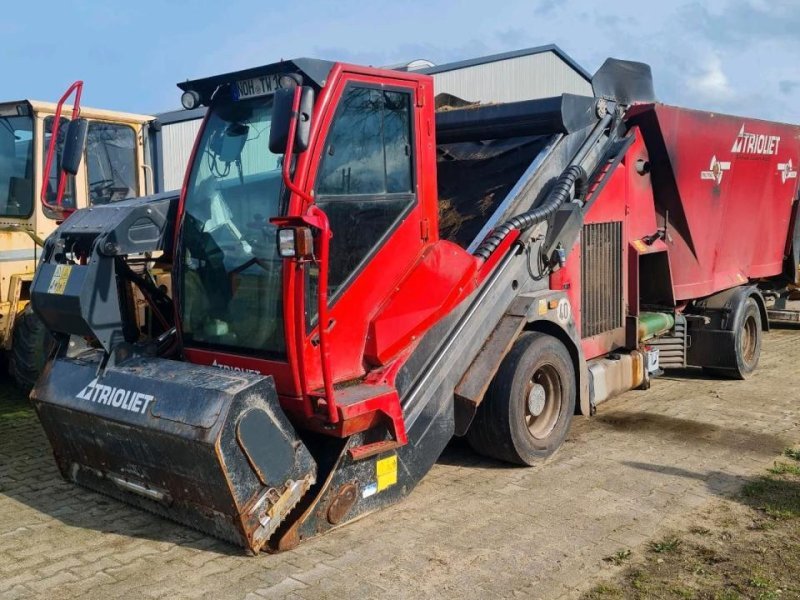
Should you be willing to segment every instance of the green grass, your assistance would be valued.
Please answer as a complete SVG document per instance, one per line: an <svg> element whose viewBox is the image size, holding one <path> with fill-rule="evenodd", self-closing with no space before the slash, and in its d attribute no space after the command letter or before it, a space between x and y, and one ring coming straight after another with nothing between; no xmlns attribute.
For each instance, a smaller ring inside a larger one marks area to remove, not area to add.
<svg viewBox="0 0 800 600"><path fill-rule="evenodd" d="M8 407L6 410L0 409L0 420L9 421L27 419L33 416L33 412L30 408Z"/></svg>
<svg viewBox="0 0 800 600"><path fill-rule="evenodd" d="M606 557L602 560L611 563L617 566L621 565L631 557L632 553L630 549L618 550L615 554Z"/></svg>
<svg viewBox="0 0 800 600"><path fill-rule="evenodd" d="M800 512L800 449L791 448L785 450L764 475L751 479L737 496L720 501L686 528L650 542L646 555L638 556L619 551L605 560L616 565L625 564L612 578L586 595L585 599L622 598L664 600L687 598L722 600L786 600L800 597Z"/></svg>
<svg viewBox="0 0 800 600"><path fill-rule="evenodd" d="M777 475L783 475L787 474L796 475L800 476L800 464L797 465L783 462L775 462L773 467L767 470L772 474Z"/></svg>
<svg viewBox="0 0 800 600"><path fill-rule="evenodd" d="M650 549L652 552L660 554L665 553L672 553L678 550L681 545L681 541L675 537L667 537L660 541L655 541L650 543Z"/></svg>
<svg viewBox="0 0 800 600"><path fill-rule="evenodd" d="M670 593L679 598L688 599L692 599L696 597L696 593L690 589L678 586L670 587Z"/></svg>
<svg viewBox="0 0 800 600"><path fill-rule="evenodd" d="M794 460L800 462L800 448L795 449L789 448L784 451L785 456Z"/></svg>
<svg viewBox="0 0 800 600"><path fill-rule="evenodd" d="M589 598L623 598L623 591L613 585L605 584L599 584L588 593Z"/></svg>
<svg viewBox="0 0 800 600"><path fill-rule="evenodd" d="M769 579L760 575L754 575L748 582L750 586L757 588L764 589L770 587L771 583Z"/></svg>

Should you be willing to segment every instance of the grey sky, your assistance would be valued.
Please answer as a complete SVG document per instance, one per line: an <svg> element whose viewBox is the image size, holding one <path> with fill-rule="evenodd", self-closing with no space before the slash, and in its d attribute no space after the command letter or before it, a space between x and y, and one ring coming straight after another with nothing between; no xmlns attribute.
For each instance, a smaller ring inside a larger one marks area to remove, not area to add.
<svg viewBox="0 0 800 600"><path fill-rule="evenodd" d="M649 3L627 0L604 4L582 0L461 0L411 0L384 2L306 0L300 3L231 0L163 1L77 0L67 3L45 0L44 9L36 14L16 3L6 8L0 26L0 57L5 71L3 99L20 97L53 98L75 78L86 79L86 104L150 113L177 107L179 95L174 83L188 77L202 76L301 55L379 65L423 58L439 63L554 42L592 73L609 56L644 61L653 67L656 91L662 102L800 123L800 74L796 65L800 49L800 0L716 0ZM58 13L58 18L41 18Z"/></svg>

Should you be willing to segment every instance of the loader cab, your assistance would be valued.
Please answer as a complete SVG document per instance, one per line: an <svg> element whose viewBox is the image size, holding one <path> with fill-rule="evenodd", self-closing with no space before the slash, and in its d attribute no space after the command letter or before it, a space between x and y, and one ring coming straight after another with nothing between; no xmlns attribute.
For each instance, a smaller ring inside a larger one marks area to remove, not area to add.
<svg viewBox="0 0 800 600"><path fill-rule="evenodd" d="M195 362L274 375L281 396L296 397L302 395L301 371L310 391L323 386L317 301L321 263L318 256L293 263L278 255L276 219L305 219L312 204L325 213L331 230L327 293L329 310L326 326L332 349L331 364L336 381L358 379L381 359L367 352L370 319L436 234L435 165L421 165L422 147L432 148L433 100L427 77L397 72L388 77L385 71L303 59L180 85L186 91L194 91L210 108L199 137L182 200L182 216L174 283L178 294L182 341L187 357ZM269 151L271 127L278 127L275 98L283 75L290 73L314 94L307 150L289 156ZM289 193L281 172L287 159L297 193Z"/></svg>
<svg viewBox="0 0 800 600"><path fill-rule="evenodd" d="M51 167L51 172L47 178L43 177L46 152L54 130L55 104L24 100L23 102L0 104L0 219L6 224L14 223L21 229L30 230L41 238L46 237L55 227L56 216L38 202L44 185L46 198L54 199L59 164L69 120L62 116L56 142L57 156ZM69 176L63 201L66 207L82 207L112 202L145 194L150 186L143 154L144 130L153 117L84 108L82 116L88 120L87 143L78 173Z"/></svg>
<svg viewBox="0 0 800 600"><path fill-rule="evenodd" d="M45 198L53 200L57 184L59 160L54 160L48 177L43 177L46 153L54 127L56 104L28 100L15 102L0 103L0 348L9 349L16 315L23 310L28 301L30 284L39 256L41 244L56 228L62 216L55 214L40 201L44 186ZM85 108L81 115L88 120L87 143L77 174L67 177L63 205L69 209L113 202L128 197L145 195L150 185L144 157L144 129L153 117ZM57 141L58 159L63 149L67 121L63 118Z"/></svg>

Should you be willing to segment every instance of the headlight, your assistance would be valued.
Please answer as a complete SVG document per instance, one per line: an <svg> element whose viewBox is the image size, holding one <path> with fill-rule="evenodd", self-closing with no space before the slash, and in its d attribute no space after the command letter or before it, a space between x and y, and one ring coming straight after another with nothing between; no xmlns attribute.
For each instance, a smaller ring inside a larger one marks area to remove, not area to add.
<svg viewBox="0 0 800 600"><path fill-rule="evenodd" d="M296 256L295 232L295 228L283 228L278 230L277 240L278 246L278 253L281 258L291 258Z"/></svg>
<svg viewBox="0 0 800 600"><path fill-rule="evenodd" d="M291 73L289 74L285 74L280 76L278 82L280 88L287 89L292 89L298 86L302 86L302 78L299 74Z"/></svg>
<svg viewBox="0 0 800 600"><path fill-rule="evenodd" d="M200 104L200 97L197 91L192 90L188 90L183 93L181 97L181 103L183 107L187 110L191 110L198 107Z"/></svg>

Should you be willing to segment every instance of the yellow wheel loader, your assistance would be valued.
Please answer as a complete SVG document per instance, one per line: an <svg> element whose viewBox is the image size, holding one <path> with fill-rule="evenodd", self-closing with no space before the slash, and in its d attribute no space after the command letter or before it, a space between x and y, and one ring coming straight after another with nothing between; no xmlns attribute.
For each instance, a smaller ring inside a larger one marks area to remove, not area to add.
<svg viewBox="0 0 800 600"><path fill-rule="evenodd" d="M30 288L44 239L54 231L65 215L78 208L107 204L130 197L141 196L154 191L152 172L147 161L147 128L155 117L143 115L79 107L80 116L86 121L86 148L75 174L66 176L59 199L58 163L69 130L64 124L73 106L67 106L59 118L62 126L55 128L56 116L62 112L57 104L28 100L0 103L0 345L8 358L10 374L21 388L30 390L46 360L49 337L41 323L29 307ZM49 177L44 177L49 149L55 130L56 136Z"/></svg>

